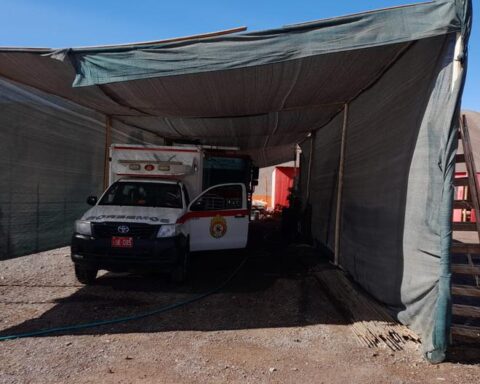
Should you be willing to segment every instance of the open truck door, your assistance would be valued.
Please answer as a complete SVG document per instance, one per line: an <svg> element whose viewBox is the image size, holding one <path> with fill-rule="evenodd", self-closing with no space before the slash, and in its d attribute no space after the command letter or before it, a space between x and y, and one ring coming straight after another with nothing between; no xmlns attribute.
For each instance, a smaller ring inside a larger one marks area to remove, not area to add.
<svg viewBox="0 0 480 384"><path fill-rule="evenodd" d="M193 200L189 206L187 213L179 220L186 225L190 238L190 251L215 250L245 248L247 243L249 221L247 203L247 196L245 184L240 183L231 183L227 184L222 184L210 187Z"/></svg>

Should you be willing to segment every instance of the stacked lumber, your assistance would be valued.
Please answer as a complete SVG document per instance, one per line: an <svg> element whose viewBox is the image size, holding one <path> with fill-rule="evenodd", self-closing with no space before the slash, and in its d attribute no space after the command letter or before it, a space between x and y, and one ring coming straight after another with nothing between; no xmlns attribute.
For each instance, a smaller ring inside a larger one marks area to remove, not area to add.
<svg viewBox="0 0 480 384"><path fill-rule="evenodd" d="M394 351L402 351L407 343L412 343L419 344L421 341L417 335L405 326L395 321L386 311L381 305L376 302L365 293L361 292L346 276L341 270L329 268L314 271L314 276L339 312L343 314L347 321L359 344L370 348L377 347L386 347Z"/></svg>

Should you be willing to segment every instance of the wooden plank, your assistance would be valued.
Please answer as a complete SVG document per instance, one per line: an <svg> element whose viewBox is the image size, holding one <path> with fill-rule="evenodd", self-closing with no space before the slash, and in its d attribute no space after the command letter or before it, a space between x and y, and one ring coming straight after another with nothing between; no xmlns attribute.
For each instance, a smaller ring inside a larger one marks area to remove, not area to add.
<svg viewBox="0 0 480 384"><path fill-rule="evenodd" d="M452 234L453 239L452 241L460 243L472 243L476 244L479 243L477 238L478 234L475 232L457 231L453 231Z"/></svg>
<svg viewBox="0 0 480 384"><path fill-rule="evenodd" d="M472 338L480 338L480 327L476 327L470 326L453 324L451 328L451 332L453 336L460 336Z"/></svg>
<svg viewBox="0 0 480 384"><path fill-rule="evenodd" d="M454 222L453 221L452 226L453 231L477 231L477 227L475 222Z"/></svg>
<svg viewBox="0 0 480 384"><path fill-rule="evenodd" d="M454 200L453 204L453 208L456 209L471 209L473 208L473 204L471 201L463 200Z"/></svg>
<svg viewBox="0 0 480 384"><path fill-rule="evenodd" d="M467 255L468 264L472 266L475 266L475 262L474 264L472 256L469 252ZM477 287L480 287L480 277L479 275L475 275L475 283Z"/></svg>
<svg viewBox="0 0 480 384"><path fill-rule="evenodd" d="M465 243L452 243L451 248L451 252L454 253L464 254L467 253L480 254L480 244L474 243L475 244Z"/></svg>
<svg viewBox="0 0 480 384"><path fill-rule="evenodd" d="M469 178L467 177L456 177L458 178L454 178L453 185L457 187L462 186L469 186Z"/></svg>
<svg viewBox="0 0 480 384"><path fill-rule="evenodd" d="M465 155L463 154L457 154L455 157L455 162L458 163L465 163Z"/></svg>
<svg viewBox="0 0 480 384"><path fill-rule="evenodd" d="M451 267L453 273L461 274L474 275L480 275L480 266L477 265L475 266L470 265L466 264L452 264Z"/></svg>
<svg viewBox="0 0 480 384"><path fill-rule="evenodd" d="M453 304L452 309L453 315L461 316L465 317L480 318L480 307L473 306L467 305Z"/></svg>
<svg viewBox="0 0 480 384"><path fill-rule="evenodd" d="M476 297L480 297L480 288L474 286L464 285L452 285L452 294L454 295L461 296Z"/></svg>

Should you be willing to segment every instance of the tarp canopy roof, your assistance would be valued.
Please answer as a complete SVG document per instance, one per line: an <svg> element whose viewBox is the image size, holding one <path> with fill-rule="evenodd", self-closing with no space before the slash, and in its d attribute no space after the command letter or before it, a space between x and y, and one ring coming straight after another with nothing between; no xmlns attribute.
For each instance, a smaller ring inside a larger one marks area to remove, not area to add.
<svg viewBox="0 0 480 384"><path fill-rule="evenodd" d="M379 80L387 70L420 40L463 31L463 10L457 2L442 0L381 10L295 25L267 31L217 36L157 43L56 50L9 48L0 49L0 76L67 99L112 117L116 120L171 140L196 140L202 144L238 147L253 156L260 166L273 164L292 159L294 145L305 138L310 132L323 126L342 110L345 103L351 101Z"/></svg>

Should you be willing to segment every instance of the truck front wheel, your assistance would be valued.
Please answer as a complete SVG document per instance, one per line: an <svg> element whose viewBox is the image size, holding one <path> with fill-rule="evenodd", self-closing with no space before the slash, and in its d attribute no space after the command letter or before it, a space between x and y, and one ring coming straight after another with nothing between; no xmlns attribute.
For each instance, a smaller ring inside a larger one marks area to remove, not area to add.
<svg viewBox="0 0 480 384"><path fill-rule="evenodd" d="M83 284L88 285L93 284L96 278L98 271L98 269L91 268L76 264L75 265L75 274L78 281Z"/></svg>

